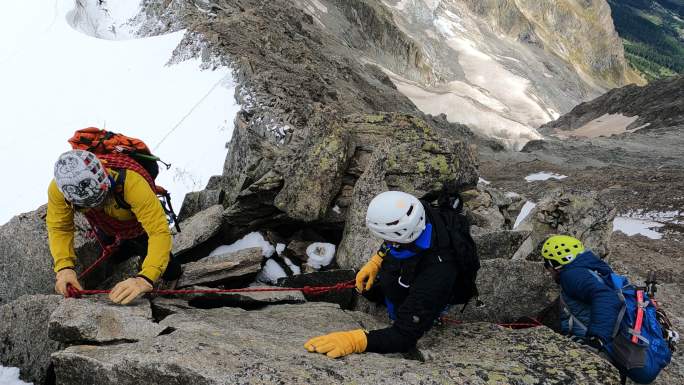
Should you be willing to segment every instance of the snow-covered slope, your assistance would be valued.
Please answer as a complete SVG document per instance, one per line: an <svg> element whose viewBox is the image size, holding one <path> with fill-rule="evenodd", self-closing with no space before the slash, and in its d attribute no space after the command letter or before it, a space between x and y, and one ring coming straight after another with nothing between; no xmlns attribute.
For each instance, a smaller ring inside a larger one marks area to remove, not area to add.
<svg viewBox="0 0 684 385"><path fill-rule="evenodd" d="M56 0L51 2L12 1L2 3L0 11L0 128L3 138L0 142L0 162L3 166L3 188L0 193L0 224L18 213L29 211L46 202L46 189L51 178L54 161L59 154L69 149L66 141L75 130L89 126L102 127L141 138L163 159L173 164L170 170L162 170L157 182L171 191L175 208L179 210L185 192L202 189L210 176L221 173L226 152L225 145L231 138L234 115L239 109L234 100L234 83L229 69L200 70L201 61L193 59L167 66L185 31L154 37L136 38L134 25L126 22L137 13L140 0L101 1L93 0Z"/></svg>

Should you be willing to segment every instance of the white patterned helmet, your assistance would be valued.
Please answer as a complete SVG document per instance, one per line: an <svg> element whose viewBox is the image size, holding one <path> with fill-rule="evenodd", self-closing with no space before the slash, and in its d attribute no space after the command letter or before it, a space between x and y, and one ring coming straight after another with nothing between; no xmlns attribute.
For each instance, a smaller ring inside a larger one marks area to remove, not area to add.
<svg viewBox="0 0 684 385"><path fill-rule="evenodd" d="M82 150L73 150L61 154L54 166L54 175L58 188L62 193L66 200L77 206L92 208L98 206L104 201L111 184L104 167L101 162L93 153Z"/></svg>
<svg viewBox="0 0 684 385"><path fill-rule="evenodd" d="M410 194L398 191L387 191L376 196L369 204L366 217L366 224L370 231L376 236L388 241L400 243L410 243L417 239L425 228L425 209L421 203L417 198Z"/></svg>

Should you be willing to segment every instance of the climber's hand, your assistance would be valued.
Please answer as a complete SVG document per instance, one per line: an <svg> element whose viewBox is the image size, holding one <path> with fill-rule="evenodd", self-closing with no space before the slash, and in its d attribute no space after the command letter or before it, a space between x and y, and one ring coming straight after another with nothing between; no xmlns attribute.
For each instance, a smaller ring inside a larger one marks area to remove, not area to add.
<svg viewBox="0 0 684 385"><path fill-rule="evenodd" d="M307 341L304 346L309 352L316 352L324 354L332 358L336 358L348 355L354 353L361 353L365 351L367 346L367 339L366 332L360 328L355 330L342 332L336 332L321 336L315 337Z"/></svg>
<svg viewBox="0 0 684 385"><path fill-rule="evenodd" d="M129 303L144 293L152 291L153 287L148 281L141 277L137 277L133 278L129 278L118 283L110 292L109 297L114 303L119 303L124 305Z"/></svg>
<svg viewBox="0 0 684 385"><path fill-rule="evenodd" d="M55 291L65 297L68 297L68 285L71 285L75 288L79 290L83 290L78 280L76 272L71 268L65 268L56 273Z"/></svg>
<svg viewBox="0 0 684 385"><path fill-rule="evenodd" d="M383 259L376 253L359 271L356 276L356 289L359 293L370 290L377 276L381 266Z"/></svg>

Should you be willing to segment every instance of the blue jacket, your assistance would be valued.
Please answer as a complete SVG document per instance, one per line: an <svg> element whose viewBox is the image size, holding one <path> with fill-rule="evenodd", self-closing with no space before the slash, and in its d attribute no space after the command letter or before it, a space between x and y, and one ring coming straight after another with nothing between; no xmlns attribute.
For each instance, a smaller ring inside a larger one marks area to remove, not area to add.
<svg viewBox="0 0 684 385"><path fill-rule="evenodd" d="M573 261L560 270L560 282L562 293L562 298L570 312L588 328L584 331L574 327L570 331L569 322L569 317L561 311L562 328L564 332L582 337L587 336L598 336L606 343L611 341L618 315L622 307L622 303L613 288L604 283L604 278L608 278L612 271L609 265L590 251L586 251L578 255Z"/></svg>

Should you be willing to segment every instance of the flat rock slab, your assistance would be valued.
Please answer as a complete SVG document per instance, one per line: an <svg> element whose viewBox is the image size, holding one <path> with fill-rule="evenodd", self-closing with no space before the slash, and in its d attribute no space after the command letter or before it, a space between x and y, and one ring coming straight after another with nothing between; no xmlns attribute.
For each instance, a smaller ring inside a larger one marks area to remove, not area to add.
<svg viewBox="0 0 684 385"><path fill-rule="evenodd" d="M222 222L222 215L224 209L222 205L217 204L197 213L181 223L181 227L182 231L174 236L174 242L173 253L179 255L185 253L198 246L212 237L219 232Z"/></svg>
<svg viewBox="0 0 684 385"><path fill-rule="evenodd" d="M557 285L545 270L541 262L499 259L481 260L481 268L478 273L477 281L480 298L484 303L485 307L476 307L473 299L461 314L461 305L454 306L450 311L450 315L458 319L470 321L505 322L512 322L524 317L535 317L544 310L558 297L559 293Z"/></svg>
<svg viewBox="0 0 684 385"><path fill-rule="evenodd" d="M290 291L257 291L226 293L196 294L183 295L183 298L188 300L189 306L203 308L213 308L225 306L244 307L257 307L270 304L285 303L303 303L307 301L301 291L292 290ZM252 286L245 289L252 289L256 290L265 289L279 289L281 288L270 286ZM210 290L213 288L198 286L193 286L188 289L205 290Z"/></svg>
<svg viewBox="0 0 684 385"><path fill-rule="evenodd" d="M278 286L296 288L302 288L306 286L316 287L319 286L330 286L355 279L355 271L343 269L341 270L332 270L301 274L283 278L278 280ZM355 294L355 289L346 289L344 290L339 290L313 295L305 295L308 301L318 301L335 303L346 309L352 308Z"/></svg>
<svg viewBox="0 0 684 385"><path fill-rule="evenodd" d="M137 341L158 335L165 328L154 322L152 315L152 309L148 299L138 299L130 304L125 306L113 304L109 299L93 297L78 299L67 299L61 302L49 318L49 337L54 340L66 343L104 343L120 341Z"/></svg>
<svg viewBox="0 0 684 385"><path fill-rule="evenodd" d="M183 273L176 286L180 288L196 285L207 285L228 283L230 281L243 281L249 277L254 276L261 268L261 264L263 257L261 248L250 248L235 252L208 257L202 259L198 261L185 264L183 269Z"/></svg>
<svg viewBox="0 0 684 385"><path fill-rule="evenodd" d="M21 371L21 379L36 384L43 384L46 380L48 369L51 363L50 354L63 348L64 345L48 338L48 321L50 314L59 304L63 300L61 296L55 295L24 295L13 301L0 307L0 365L10 367L19 367Z"/></svg>
<svg viewBox="0 0 684 385"><path fill-rule="evenodd" d="M433 355L426 362L404 359L397 355L357 354L335 360L319 354L307 353L302 344L310 337L334 331L365 327L372 329L385 326L366 314L344 311L335 305L322 303L269 306L256 312L232 308L182 310L165 318L161 324L171 332L135 343L100 346L73 346L52 355L58 383L64 385L95 383L106 385L124 385L146 383L192 384L196 385L241 384L309 384L314 383L337 384L498 384L619 384L617 373L611 365L566 339L544 328L513 331L487 324L469 324L432 331L421 348L425 356Z"/></svg>

